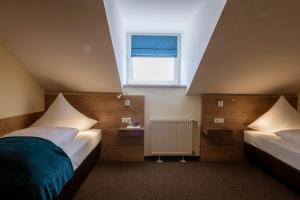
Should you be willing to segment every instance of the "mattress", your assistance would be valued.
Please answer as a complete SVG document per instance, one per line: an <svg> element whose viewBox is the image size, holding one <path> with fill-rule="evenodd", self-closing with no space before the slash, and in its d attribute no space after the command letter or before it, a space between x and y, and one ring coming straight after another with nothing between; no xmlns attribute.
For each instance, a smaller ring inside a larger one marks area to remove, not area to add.
<svg viewBox="0 0 300 200"><path fill-rule="evenodd" d="M51 141L62 149L68 156L71 159L74 170L76 170L78 166L82 163L87 156L97 145L101 140L101 129L92 129L85 131L80 132L76 129L59 127L54 128L44 127L31 127L25 129L19 130L3 136L3 137L20 136L25 136L38 137L46 139Z"/></svg>
<svg viewBox="0 0 300 200"><path fill-rule="evenodd" d="M64 151L69 157L71 159L74 170L76 170L78 167L84 160L89 154L98 144L101 140L101 130L99 129L89 129L91 130L79 132L73 140L67 145L61 148L64 150Z"/></svg>
<svg viewBox="0 0 300 200"><path fill-rule="evenodd" d="M299 170L300 170L300 146L296 144L298 143L293 143L289 140L287 140L283 137L281 137L275 133L256 131L249 130L245 130L244 133L244 141L249 144L269 154L287 164ZM300 139L300 135L299 133L299 137Z"/></svg>

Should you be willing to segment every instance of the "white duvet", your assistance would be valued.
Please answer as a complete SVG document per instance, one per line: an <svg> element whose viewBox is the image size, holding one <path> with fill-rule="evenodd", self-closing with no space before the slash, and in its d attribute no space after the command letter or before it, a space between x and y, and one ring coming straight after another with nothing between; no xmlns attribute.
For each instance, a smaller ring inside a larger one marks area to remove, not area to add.
<svg viewBox="0 0 300 200"><path fill-rule="evenodd" d="M51 127L52 128L42 127L32 127L20 130L8 134L2 137L22 136L33 137L37 137L49 140L58 146L63 149L68 144L75 138L78 133L78 130L74 128L70 128L60 127L55 128Z"/></svg>
<svg viewBox="0 0 300 200"><path fill-rule="evenodd" d="M296 145L300 147L300 129L295 129L291 130L287 130L275 132L275 136L276 135L282 139L283 140Z"/></svg>
<svg viewBox="0 0 300 200"><path fill-rule="evenodd" d="M297 131L293 131L289 130L271 133L269 132L256 131L250 130L244 130L244 141L249 144L254 146L282 161L296 169L300 170L300 146L294 143L299 143L300 136Z"/></svg>

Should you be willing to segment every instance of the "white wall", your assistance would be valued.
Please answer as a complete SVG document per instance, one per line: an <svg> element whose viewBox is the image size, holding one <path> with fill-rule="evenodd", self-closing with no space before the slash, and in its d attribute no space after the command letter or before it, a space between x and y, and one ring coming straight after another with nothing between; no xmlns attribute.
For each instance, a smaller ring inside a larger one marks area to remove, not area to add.
<svg viewBox="0 0 300 200"><path fill-rule="evenodd" d="M198 12L186 27L183 36L184 40L182 42L182 57L181 84L189 86L194 76L206 49L214 30L222 12L227 0L217 0L211 1L202 1Z"/></svg>
<svg viewBox="0 0 300 200"><path fill-rule="evenodd" d="M11 55L0 45L0 102L0 119L21 115L35 112L44 111L44 90L32 77L18 61Z"/></svg>
<svg viewBox="0 0 300 200"><path fill-rule="evenodd" d="M138 87L125 87L123 91L127 91L129 95L145 95L145 156L150 156L150 145L151 137L149 123L150 119L194 119L198 121L198 126L200 125L201 119L201 96L186 96L186 88L160 88ZM199 154L200 138L200 134L199 128L195 134L194 141L194 150L197 156Z"/></svg>

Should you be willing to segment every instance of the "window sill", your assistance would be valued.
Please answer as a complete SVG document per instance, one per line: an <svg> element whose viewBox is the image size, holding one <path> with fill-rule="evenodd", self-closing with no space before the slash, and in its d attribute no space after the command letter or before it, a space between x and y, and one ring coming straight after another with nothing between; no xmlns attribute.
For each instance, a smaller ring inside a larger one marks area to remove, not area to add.
<svg viewBox="0 0 300 200"><path fill-rule="evenodd" d="M187 86L185 85L159 85L143 84L124 84L123 87L141 87L156 88L187 88Z"/></svg>

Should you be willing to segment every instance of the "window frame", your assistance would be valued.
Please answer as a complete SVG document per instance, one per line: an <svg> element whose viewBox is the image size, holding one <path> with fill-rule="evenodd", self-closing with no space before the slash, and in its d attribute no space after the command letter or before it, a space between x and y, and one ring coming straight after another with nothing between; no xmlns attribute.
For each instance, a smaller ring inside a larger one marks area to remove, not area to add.
<svg viewBox="0 0 300 200"><path fill-rule="evenodd" d="M179 33L128 33L127 36L127 49L126 70L126 84L131 85L179 85L180 83L180 68L181 48L181 34ZM172 81L141 81L133 80L133 61L131 55L131 36L133 35L139 35L168 36L177 36L177 57L173 57L174 59L174 80Z"/></svg>

